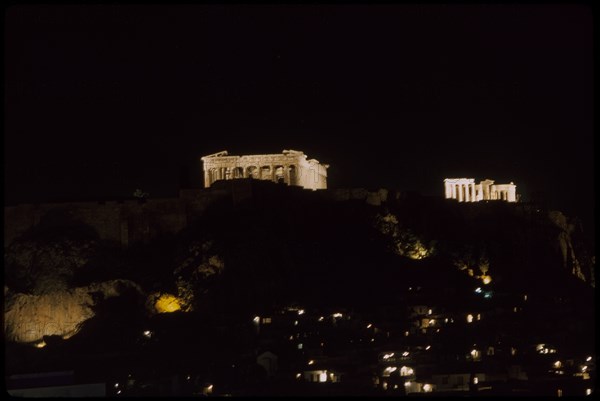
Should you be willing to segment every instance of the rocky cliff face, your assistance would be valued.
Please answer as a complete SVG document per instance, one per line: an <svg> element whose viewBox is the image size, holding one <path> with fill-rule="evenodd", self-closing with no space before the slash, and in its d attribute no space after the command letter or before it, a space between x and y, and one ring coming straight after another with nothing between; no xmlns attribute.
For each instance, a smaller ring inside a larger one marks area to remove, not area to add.
<svg viewBox="0 0 600 401"><path fill-rule="evenodd" d="M562 256L562 264L564 268L571 271L573 275L584 281L592 281L591 278L584 275L581 263L575 253L572 236L577 228L576 222L570 221L561 211L551 211L547 214L549 219L554 225L560 229L556 239L557 244Z"/></svg>
<svg viewBox="0 0 600 401"><path fill-rule="evenodd" d="M108 298L117 297L130 290L134 290L141 293L141 288L136 284L128 280L113 280L101 283L94 283L87 286L61 290L45 291L38 295L33 294L13 293L5 286L4 330L6 340L43 346L43 336L59 336L66 340L76 334L80 329L83 323L94 316L94 308L100 300Z"/></svg>

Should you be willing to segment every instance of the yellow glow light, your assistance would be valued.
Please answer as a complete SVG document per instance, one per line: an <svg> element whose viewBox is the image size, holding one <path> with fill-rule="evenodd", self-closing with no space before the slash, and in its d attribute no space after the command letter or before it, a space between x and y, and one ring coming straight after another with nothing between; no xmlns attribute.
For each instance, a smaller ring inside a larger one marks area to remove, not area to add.
<svg viewBox="0 0 600 401"><path fill-rule="evenodd" d="M155 308L158 313L169 313L181 310L181 300L177 297L173 295L169 294L162 294L159 298L155 303Z"/></svg>
<svg viewBox="0 0 600 401"><path fill-rule="evenodd" d="M492 279L491 276L487 275L485 275L481 277L484 285L486 285L490 283L491 283Z"/></svg>
<svg viewBox="0 0 600 401"><path fill-rule="evenodd" d="M43 340L39 342L34 344L35 347L38 348L42 348L46 346L47 344Z"/></svg>

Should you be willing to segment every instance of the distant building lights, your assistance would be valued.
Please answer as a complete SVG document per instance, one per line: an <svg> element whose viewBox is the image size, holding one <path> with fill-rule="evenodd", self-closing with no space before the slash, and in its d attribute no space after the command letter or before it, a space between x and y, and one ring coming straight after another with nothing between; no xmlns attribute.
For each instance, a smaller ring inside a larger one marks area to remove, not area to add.
<svg viewBox="0 0 600 401"><path fill-rule="evenodd" d="M563 365L562 364L560 360L558 360L553 363L553 367L558 369L559 368Z"/></svg>
<svg viewBox="0 0 600 401"><path fill-rule="evenodd" d="M403 352L402 355L403 357L407 357L409 354L409 352L407 351Z"/></svg>
<svg viewBox="0 0 600 401"><path fill-rule="evenodd" d="M473 316L472 314L468 314L466 318L467 319L467 323L472 323L473 321Z"/></svg>
<svg viewBox="0 0 600 401"><path fill-rule="evenodd" d="M394 353L389 353L391 354L384 354L382 358L385 360L386 360L394 356Z"/></svg>
<svg viewBox="0 0 600 401"><path fill-rule="evenodd" d="M297 378L295 379L300 379L302 375L300 374L302 373L297 373L295 377Z"/></svg>
<svg viewBox="0 0 600 401"><path fill-rule="evenodd" d="M370 322L367 326L367 330L368 329L372 327L372 325Z"/></svg>
<svg viewBox="0 0 600 401"><path fill-rule="evenodd" d="M334 313L332 316L335 318L339 318L343 317L342 313Z"/></svg>
<svg viewBox="0 0 600 401"><path fill-rule="evenodd" d="M255 324L259 324L260 320L260 317L259 316L255 316L253 319L253 321Z"/></svg>
<svg viewBox="0 0 600 401"><path fill-rule="evenodd" d="M304 309L300 309L299 311L298 309L298 315L302 315L306 312L305 311Z"/></svg>
<svg viewBox="0 0 600 401"><path fill-rule="evenodd" d="M432 313L432 309L428 309L428 315L431 315Z"/></svg>
<svg viewBox="0 0 600 401"><path fill-rule="evenodd" d="M312 365L316 362L313 360L309 360L308 363L308 365Z"/></svg>
<svg viewBox="0 0 600 401"><path fill-rule="evenodd" d="M589 355L586 359L586 362L590 362L592 359L591 355L590 357Z"/></svg>
<svg viewBox="0 0 600 401"><path fill-rule="evenodd" d="M474 377L473 382L473 384L478 384L479 381L477 377Z"/></svg>
<svg viewBox="0 0 600 401"><path fill-rule="evenodd" d="M481 287L477 287L475 290L476 293L481 293L482 291Z"/></svg>
<svg viewBox="0 0 600 401"><path fill-rule="evenodd" d="M432 347L429 345L427 345L425 349L426 350L428 350Z"/></svg>
<svg viewBox="0 0 600 401"><path fill-rule="evenodd" d="M433 388L431 384L424 384L422 388L423 390L423 392L432 392Z"/></svg>
<svg viewBox="0 0 600 401"><path fill-rule="evenodd" d="M585 395L588 396L592 394L592 390L591 388L587 388L585 391Z"/></svg>
<svg viewBox="0 0 600 401"><path fill-rule="evenodd" d="M319 373L319 382L326 382L327 380L327 373L326 371Z"/></svg>
<svg viewBox="0 0 600 401"><path fill-rule="evenodd" d="M318 321L321 322L324 320L324 317L322 316L318 318Z"/></svg>

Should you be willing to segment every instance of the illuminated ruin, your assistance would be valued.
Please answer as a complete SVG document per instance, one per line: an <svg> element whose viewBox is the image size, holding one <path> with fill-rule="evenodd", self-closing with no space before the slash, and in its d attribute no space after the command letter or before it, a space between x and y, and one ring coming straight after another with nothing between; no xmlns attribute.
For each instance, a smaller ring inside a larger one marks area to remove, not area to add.
<svg viewBox="0 0 600 401"><path fill-rule="evenodd" d="M308 159L302 151L288 150L283 150L281 154L248 155L240 156L229 155L227 151L223 151L202 157L204 177L204 185L206 189L217 181L245 178L264 180L296 186L300 186L306 189L314 190L327 188L327 170L329 166L314 159Z"/></svg>
<svg viewBox="0 0 600 401"><path fill-rule="evenodd" d="M446 199L455 199L461 202L475 202L491 200L502 200L508 202L518 202L518 196L516 193L516 185L512 182L509 184L494 184L494 181L487 179L476 184L474 178L447 178L444 181Z"/></svg>

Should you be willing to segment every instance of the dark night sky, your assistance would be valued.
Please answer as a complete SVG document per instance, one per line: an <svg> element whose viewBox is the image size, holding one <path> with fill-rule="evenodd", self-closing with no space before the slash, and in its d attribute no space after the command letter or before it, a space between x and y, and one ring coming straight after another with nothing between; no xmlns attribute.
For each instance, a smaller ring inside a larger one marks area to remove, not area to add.
<svg viewBox="0 0 600 401"><path fill-rule="evenodd" d="M131 195L138 186L154 197L177 196L182 168L189 168L193 184L201 186L199 156L226 149L235 154L278 153L283 149L303 150L308 156L329 164L329 186L391 187L443 195L443 178L458 176L495 179L499 183L514 181L525 201L542 192L554 207L592 219L594 195L593 158L593 63L591 10L583 6L483 5L375 6L123 6L25 6L8 8L5 17L5 203L26 202L60 198L106 198Z"/></svg>

